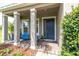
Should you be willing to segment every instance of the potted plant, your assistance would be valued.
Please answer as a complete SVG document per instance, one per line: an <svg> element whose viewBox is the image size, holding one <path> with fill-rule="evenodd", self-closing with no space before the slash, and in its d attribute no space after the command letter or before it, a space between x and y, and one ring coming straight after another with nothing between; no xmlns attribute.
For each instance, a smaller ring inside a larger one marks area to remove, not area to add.
<svg viewBox="0 0 79 59"><path fill-rule="evenodd" d="M44 35L41 35L40 40L40 41L44 41Z"/></svg>

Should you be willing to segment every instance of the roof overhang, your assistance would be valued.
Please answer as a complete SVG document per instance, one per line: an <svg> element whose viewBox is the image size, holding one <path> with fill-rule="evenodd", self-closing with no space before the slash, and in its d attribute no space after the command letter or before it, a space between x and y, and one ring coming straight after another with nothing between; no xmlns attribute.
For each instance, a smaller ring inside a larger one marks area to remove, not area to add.
<svg viewBox="0 0 79 59"><path fill-rule="evenodd" d="M12 5L6 6L0 9L0 12L3 12L4 14L12 14L14 11L18 11L18 12L26 11L32 8L38 8L39 9L41 8L42 9L43 7L49 8L48 6L50 5L51 7L56 7L56 6L59 6L59 3L21 3L21 4L17 4L16 3ZM47 7L46 7L47 6Z"/></svg>
<svg viewBox="0 0 79 59"><path fill-rule="evenodd" d="M27 6L34 5L34 3L12 3L14 4L7 5L3 7L0 8L0 12L5 12L9 10L12 10L20 8Z"/></svg>

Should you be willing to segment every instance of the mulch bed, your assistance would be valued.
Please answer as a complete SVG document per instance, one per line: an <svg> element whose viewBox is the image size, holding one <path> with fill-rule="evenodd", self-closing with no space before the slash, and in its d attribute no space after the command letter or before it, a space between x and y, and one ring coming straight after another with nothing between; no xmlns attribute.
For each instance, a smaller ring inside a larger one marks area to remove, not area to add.
<svg viewBox="0 0 79 59"><path fill-rule="evenodd" d="M24 56L35 56L37 52L37 50L35 50L28 48L29 49L18 47L20 46L15 46L11 44L0 44L0 50L2 50L6 48L11 48L12 50L10 54L5 56L13 56L11 55L17 51L21 52L23 55Z"/></svg>

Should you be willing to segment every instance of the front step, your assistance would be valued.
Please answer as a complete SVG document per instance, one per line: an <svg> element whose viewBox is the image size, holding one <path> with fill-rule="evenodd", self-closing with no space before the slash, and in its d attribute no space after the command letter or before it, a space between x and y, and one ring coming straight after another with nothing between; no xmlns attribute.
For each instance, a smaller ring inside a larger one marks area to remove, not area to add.
<svg viewBox="0 0 79 59"><path fill-rule="evenodd" d="M49 45L45 47L46 46L40 47L38 48L38 52L42 52L53 55L58 55L59 53L59 49L58 44L54 43L50 43L46 42L45 45Z"/></svg>

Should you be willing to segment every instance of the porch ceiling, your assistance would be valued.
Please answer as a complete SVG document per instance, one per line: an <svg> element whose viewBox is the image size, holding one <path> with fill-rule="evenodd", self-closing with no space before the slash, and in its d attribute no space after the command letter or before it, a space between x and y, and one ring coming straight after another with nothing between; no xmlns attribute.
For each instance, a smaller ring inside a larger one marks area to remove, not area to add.
<svg viewBox="0 0 79 59"><path fill-rule="evenodd" d="M37 18L41 17L52 16L57 16L59 8L60 7L56 7L52 8L47 8L41 9L37 9ZM26 11L24 11L20 12L21 16L21 19L26 19L30 18L30 11L28 10Z"/></svg>
<svg viewBox="0 0 79 59"><path fill-rule="evenodd" d="M47 16L52 16L53 14L56 15L57 14L59 9L60 3L52 3L54 4L48 3L40 3L36 4L32 4L29 6L25 6L23 3L24 7L20 7L19 9L19 7L17 8L4 11L3 12L3 13L13 17L13 13L15 10L19 12L21 16L20 15L21 19L31 18L30 17L30 9L32 8L36 8L37 12L37 17L45 16L49 15Z"/></svg>

